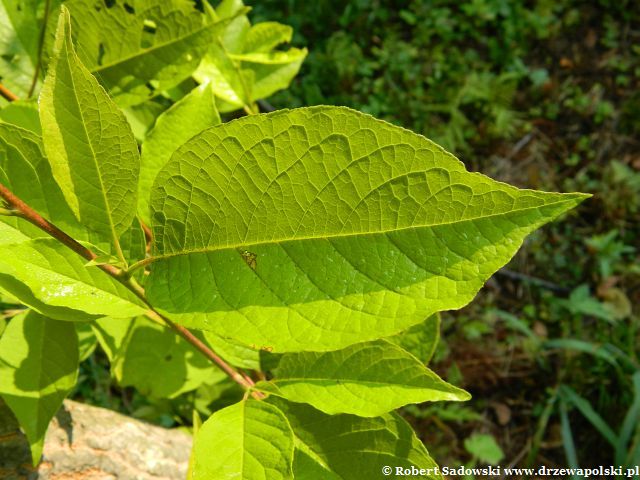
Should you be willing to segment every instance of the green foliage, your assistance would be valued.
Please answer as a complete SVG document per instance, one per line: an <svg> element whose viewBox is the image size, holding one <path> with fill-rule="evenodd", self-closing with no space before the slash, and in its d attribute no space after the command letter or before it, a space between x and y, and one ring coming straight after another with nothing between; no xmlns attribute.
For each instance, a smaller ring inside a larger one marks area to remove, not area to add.
<svg viewBox="0 0 640 480"><path fill-rule="evenodd" d="M47 72L37 105L43 137L31 115L6 114L0 126L0 182L3 201L0 228L0 287L30 311L11 318L0 340L0 393L18 418L32 446L34 463L38 462L46 425L76 382L78 362L99 345L120 388L135 387L149 402L136 410L137 416L194 416L171 403L177 399L210 417L197 429L189 478L342 478L379 476L384 467L415 467L433 470L436 465L407 422L392 410L413 402L469 399L467 392L445 382L426 366L438 341L440 312L468 304L489 277L511 259L529 233L578 205L588 195L522 190L466 170L455 157L422 136L344 107L312 107L251 116L220 124L219 112L241 108L255 114L257 101L288 85L306 55L306 50L274 50L293 36L290 28L270 21L251 26L240 1L225 1L214 11L208 4L188 1L95 2L70 0L61 8L54 39L41 45ZM464 95L499 103L480 75ZM136 137L121 107L140 123ZM72 239L55 230L45 219L63 228ZM35 211L12 198L10 189ZM214 369L201 352L223 369ZM152 231L143 237L144 220ZM39 77L32 62L32 79ZM191 334L181 326L201 331Z"/></svg>
<svg viewBox="0 0 640 480"><path fill-rule="evenodd" d="M410 353L424 363L425 365L429 363L435 351L440 335L440 315L436 314L426 319L423 323L415 325L394 336L386 338L391 342L396 344L406 351Z"/></svg>
<svg viewBox="0 0 640 480"><path fill-rule="evenodd" d="M1 123L0 128L0 179L4 185L10 186L13 192L19 196L29 195L34 209L75 237L86 240L85 229L78 224L71 210L67 205L60 189L52 176L50 164L45 157L40 136L10 123ZM20 232L33 237L41 235L40 231L32 225L19 222L13 218L2 217L0 221L13 227ZM1 242L6 243L6 236Z"/></svg>
<svg viewBox="0 0 640 480"><path fill-rule="evenodd" d="M210 48L193 77L200 82L211 82L215 93L219 100L218 107L221 112L227 112L242 108L250 112L258 112L256 100L267 97L279 90L286 88L297 73L307 53L306 49L291 48L287 51L276 50L277 45L291 41L293 31L291 27L274 22L266 22L251 26L246 14L246 8L241 0L223 0L213 14L222 21L230 22L224 32Z"/></svg>
<svg viewBox="0 0 640 480"><path fill-rule="evenodd" d="M189 77L198 66L223 24L213 20L212 16L198 8L198 2L182 0L133 0L129 3L120 1L97 2L90 0L68 0L65 5L70 11L75 42L78 46L79 59L100 82L119 105L125 106L138 104L178 84Z"/></svg>
<svg viewBox="0 0 640 480"><path fill-rule="evenodd" d="M549 194L516 189L467 172L458 160L424 138L342 107L316 107L240 119L203 132L182 146L158 175L151 193L152 225L154 240L151 274L145 287L152 303L186 326L213 331L249 345L267 346L278 352L304 350L310 341L317 350L328 350L395 334L440 310L458 308L469 302L488 277L512 256L526 234L582 201L579 194ZM250 251L253 264L242 254Z"/></svg>
<svg viewBox="0 0 640 480"><path fill-rule="evenodd" d="M35 465L39 462L44 441L44 436L49 423L76 382L78 369L78 339L73 323L51 320L32 311L15 317L11 320L0 340L0 395L16 416L31 445L32 457Z"/></svg>
<svg viewBox="0 0 640 480"><path fill-rule="evenodd" d="M504 2L500 0L461 2L452 0L385 2L375 0L333 1L264 0L252 12L258 19L285 20L295 28L294 44L310 47L310 53L292 87L271 97L270 103L277 108L315 104L341 104L364 111L428 136L461 157L467 165L509 183L544 189L594 192L594 200L583 205L577 214L532 236L510 265L506 266L463 312L443 314L443 342L431 366L446 379L468 389L475 397L464 409L483 413L481 422L452 404L411 410L412 416L420 412L418 427L432 444L443 443L448 447L432 452L445 463L464 463L468 456L459 446L470 431L489 428L509 459L515 459L530 441L534 446L522 464L538 465L550 460L561 465L565 460L559 438L558 401L547 410L548 400L559 383L569 385L590 402L609 424L619 427L633 399L628 362L619 362L615 368L604 356L616 351L638 363L640 285L638 247L640 235L640 165L636 138L640 129L640 51L635 40L640 12L630 0ZM613 463L608 446L575 410L568 409L579 458L591 466ZM575 349L541 348L547 339L580 342L603 356L579 355ZM505 426L495 414L494 403L508 404L513 415ZM511 314L515 322L494 318L495 308ZM548 425L540 430L539 416L549 410ZM530 332L512 329L516 322ZM544 450L535 448L536 441L543 440ZM429 420L434 415L445 424Z"/></svg>
<svg viewBox="0 0 640 480"><path fill-rule="evenodd" d="M96 268L86 266L86 261L59 242L50 238L24 239L19 242L0 245L0 266L2 273L0 277L0 286L27 305L45 315L49 315L56 319L78 321L92 320L101 316L112 316L122 318L143 314L145 309L141 301L131 292L115 280Z"/></svg>
<svg viewBox="0 0 640 480"><path fill-rule="evenodd" d="M140 168L140 178L138 186L138 213L145 223L150 224L149 199L147 192L149 192L157 174L168 161L176 150L190 138L209 127L220 123L220 117L215 104L214 90L212 84L208 83L193 90L160 115L158 117L153 128L146 137L141 147Z"/></svg>
<svg viewBox="0 0 640 480"><path fill-rule="evenodd" d="M100 241L97 246L112 245L119 259L124 261L120 246L120 236L128 230L134 220L136 191L140 166L138 149L130 128L124 116L91 74L82 64L73 49L68 10L63 7L58 26L54 48L55 56L49 67L49 72L40 97L40 114L43 131L44 146L53 174L73 212L82 223L99 235Z"/></svg>
<svg viewBox="0 0 640 480"><path fill-rule="evenodd" d="M143 317L139 317L132 321L125 321L114 318L102 319L97 322L95 327L101 342L110 359L112 372L120 386L135 386L140 393L157 398L173 398L185 392L195 389L212 378L221 379L217 372L211 370L209 361L201 355L188 343L161 325Z"/></svg>
<svg viewBox="0 0 640 480"><path fill-rule="evenodd" d="M425 468L433 470L436 465L407 422L395 413L372 418L365 418L352 415L326 415L305 404L287 402L270 396L269 402L279 408L285 415L293 431L296 447L293 469L295 478L350 478L356 471L357 477L369 478L379 476L384 466ZM443 479L440 475L427 475L427 479Z"/></svg>
<svg viewBox="0 0 640 480"><path fill-rule="evenodd" d="M285 414L276 407L270 404L253 400L245 400L215 413L201 426L195 440L190 478L194 480L216 478L241 478L249 480L266 478L287 480L293 478L292 465L294 453L294 436Z"/></svg>
<svg viewBox="0 0 640 480"><path fill-rule="evenodd" d="M11 103L0 110L0 122L2 122L18 126L35 133L41 136L41 128L38 111L38 107L35 101L25 100L19 100Z"/></svg>
<svg viewBox="0 0 640 480"><path fill-rule="evenodd" d="M255 387L265 392L280 396L294 402L305 402L328 414L348 413L366 417L378 416L409 403L421 403L427 401L465 401L470 397L467 393L442 381L437 375L429 370L418 360L400 348L383 341L355 345L338 351L318 353L308 352L282 355L272 381L258 383Z"/></svg>
<svg viewBox="0 0 640 480"><path fill-rule="evenodd" d="M485 434L474 434L465 440L464 445L466 450L471 454L473 458L490 465L498 465L500 461L504 458L504 453L496 442L493 436Z"/></svg>
<svg viewBox="0 0 640 480"><path fill-rule="evenodd" d="M17 2L9 0L2 0L0 4L0 50L2 54L0 58L0 80L12 91L22 96L28 93L32 80L33 72L38 61L38 39L41 28L39 24L42 20L44 0L29 0L25 2Z"/></svg>

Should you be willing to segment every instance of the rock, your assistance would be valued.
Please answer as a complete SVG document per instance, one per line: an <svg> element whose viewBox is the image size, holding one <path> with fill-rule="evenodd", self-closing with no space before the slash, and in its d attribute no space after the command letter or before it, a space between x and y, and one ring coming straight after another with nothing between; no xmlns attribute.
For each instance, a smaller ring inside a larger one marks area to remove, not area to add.
<svg viewBox="0 0 640 480"><path fill-rule="evenodd" d="M45 440L42 460L37 469L32 468L28 444L10 410L0 400L0 479L12 480L184 480L186 475L192 439L186 432L157 427L112 411L67 400L50 424Z"/></svg>

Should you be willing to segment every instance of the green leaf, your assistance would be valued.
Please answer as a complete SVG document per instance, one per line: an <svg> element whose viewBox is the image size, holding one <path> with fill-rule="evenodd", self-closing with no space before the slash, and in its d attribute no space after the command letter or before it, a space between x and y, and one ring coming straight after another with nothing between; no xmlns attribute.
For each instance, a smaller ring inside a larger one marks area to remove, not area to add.
<svg viewBox="0 0 640 480"><path fill-rule="evenodd" d="M391 342L396 344L422 361L425 365L428 364L434 353L438 343L440 335L440 315L436 314L431 316L422 323L415 325L400 333L387 339Z"/></svg>
<svg viewBox="0 0 640 480"><path fill-rule="evenodd" d="M102 236L102 240L111 243L119 257L124 260L119 244L119 237L130 228L136 212L136 199L139 168L139 157L138 148L130 128L123 114L81 62L75 53L71 41L69 12L63 7L59 18L55 44L56 56L50 65L40 98L40 112L45 150L52 167L52 171L69 205L80 221L90 229Z"/></svg>
<svg viewBox="0 0 640 480"><path fill-rule="evenodd" d="M38 110L37 100L18 100L8 104L0 110L0 122L3 122L15 125L41 136L41 128Z"/></svg>
<svg viewBox="0 0 640 480"><path fill-rule="evenodd" d="M267 348L277 353L305 350L334 350L356 343L394 335L440 311L460 308L471 301L484 282L513 256L527 234L583 201L584 194L557 194L518 189L466 170L458 160L422 136L342 107L315 107L242 118L204 131L178 149L156 179L151 196L154 262L145 288L151 303L185 326L207 330L258 349Z"/></svg>
<svg viewBox="0 0 640 480"><path fill-rule="evenodd" d="M141 104L124 108L122 110L126 117L129 124L130 124L135 137L139 142L143 142L151 129L157 118L168 106L163 104L161 96Z"/></svg>
<svg viewBox="0 0 640 480"><path fill-rule="evenodd" d="M73 324L49 319L34 312L13 317L0 341L0 394L17 418L29 441L34 465L39 462L47 426L62 404L64 399L75 385L78 373L78 348L76 331Z"/></svg>
<svg viewBox="0 0 640 480"><path fill-rule="evenodd" d="M0 181L38 213L78 241L87 241L93 244L99 244L101 236L90 231L80 224L67 204L61 191L52 175L50 166L43 153L41 138L34 133L10 124L0 124ZM144 257L146 245L144 235L140 226L135 222L120 238L121 249L126 259L136 261ZM15 217L0 216L0 221L27 235L18 236L15 232L11 233L11 240L6 232L0 243L15 243L26 239L46 236L45 232L26 221ZM45 312L53 318L58 318L54 313Z"/></svg>
<svg viewBox="0 0 640 480"><path fill-rule="evenodd" d="M0 246L3 246L9 244L17 243L30 240L30 238L23 233L19 231L16 227L6 224L0 221ZM0 220L5 220L1 215Z"/></svg>
<svg viewBox="0 0 640 480"><path fill-rule="evenodd" d="M260 371L263 370L261 363L261 351L242 344L231 339L222 337L212 332L205 331L204 334L208 344L213 347L214 351L224 358L228 362L237 367Z"/></svg>
<svg viewBox="0 0 640 480"><path fill-rule="evenodd" d="M0 288L0 304L9 305L19 305L20 302L14 297L4 290ZM0 227L0 238L2 238L2 230ZM1 228L3 226L1 225L0 225Z"/></svg>
<svg viewBox="0 0 640 480"><path fill-rule="evenodd" d="M191 478L195 480L224 479L262 480L293 479L291 465L293 460L294 448L293 434L287 420L281 411L273 405L253 400L246 400L217 412L204 423L195 438Z"/></svg>
<svg viewBox="0 0 640 480"><path fill-rule="evenodd" d="M504 457L504 453L492 435L484 434L474 434L463 441L464 443L465 449L474 457L484 463L491 465L497 465Z"/></svg>
<svg viewBox="0 0 640 480"><path fill-rule="evenodd" d="M92 320L99 316L109 316L126 318L142 314L147 310L138 298L122 285L101 270L83 266L87 261L56 240L47 238L30 240L12 244L0 244L0 286L16 297L22 302L39 311L41 304L53 307L63 307L62 311L46 310L46 313L59 313L56 319L76 321Z"/></svg>
<svg viewBox="0 0 640 480"><path fill-rule="evenodd" d="M87 359L95 350L97 343L97 338L90 323L75 323L75 326L78 339L79 357L79 361L81 362Z"/></svg>
<svg viewBox="0 0 640 480"><path fill-rule="evenodd" d="M164 326L142 317L132 320L125 336L115 346L115 352L112 352L112 372L121 386L134 386L144 395L159 398L173 398L183 393L197 388L206 381L219 374L218 370L197 350L173 331ZM117 338L122 329L122 321L118 319L110 319L99 322L103 331L111 332L111 338Z"/></svg>
<svg viewBox="0 0 640 480"><path fill-rule="evenodd" d="M39 7L45 2L41 0L0 0L0 79L6 87L20 97L26 96L29 90L37 61L38 45L40 26L37 15Z"/></svg>
<svg viewBox="0 0 640 480"><path fill-rule="evenodd" d="M44 217L69 234L80 240L88 239L86 231L77 221L65 201L61 191L52 176L50 167L44 155L40 137L34 133L14 125L0 123L0 182ZM25 221L16 218L0 216L0 222L4 222L31 237L41 237L46 235L43 231Z"/></svg>
<svg viewBox="0 0 640 480"><path fill-rule="evenodd" d="M71 0L64 3L71 12L74 39L82 63L94 74L119 105L124 106L139 104L188 78L197 67L222 23L214 23L209 16L198 9L198 2L182 0L132 0L128 2L107 2L103 5L91 0Z"/></svg>
<svg viewBox="0 0 640 480"><path fill-rule="evenodd" d="M436 470L437 466L406 421L394 413L372 418L364 418L352 415L327 415L307 405L290 403L275 397L269 397L268 402L278 407L285 415L291 426L295 437L296 453L293 469L295 478L321 479L384 478L382 467L391 467L395 477L396 467L424 469L429 472L419 478L443 479ZM310 468L316 476L309 474Z"/></svg>
<svg viewBox="0 0 640 480"><path fill-rule="evenodd" d="M220 99L219 108L223 113L245 107L250 110L254 110L253 104L256 100L267 97L279 90L286 88L298 72L307 53L306 49L291 48L287 51L273 51L277 46L291 41L293 28L274 22L266 22L251 26L245 14L246 10L241 0L226 0L216 10L217 15L224 19L232 19L210 47L209 51L194 74L194 78L200 82L211 82L216 96Z"/></svg>
<svg viewBox="0 0 640 480"><path fill-rule="evenodd" d="M193 405L199 412L206 417L210 416L215 412L221 409L234 404L240 401L244 398L246 392L241 386L219 369L220 377L215 377L209 380L199 387L194 393L194 397Z"/></svg>
<svg viewBox="0 0 640 480"><path fill-rule="evenodd" d="M112 364L121 346L124 342L129 332L133 327L133 319L101 318L91 324L100 346L103 350Z"/></svg>
<svg viewBox="0 0 640 480"><path fill-rule="evenodd" d="M208 83L195 89L158 117L155 126L146 139L142 146L140 178L138 196L138 212L145 223L150 224L149 205L150 191L154 180L160 170L169 160L175 150L196 134L207 128L220 123L220 117L215 105L215 98L211 87Z"/></svg>
<svg viewBox="0 0 640 480"><path fill-rule="evenodd" d="M445 382L414 357L397 346L385 341L357 344L338 351L317 353L309 352L286 354L281 358L273 380L259 383L255 387L265 392L274 394L295 402L307 403L328 414L348 413L366 417L374 417L411 403L421 403L427 401L463 401L471 398L468 393Z"/></svg>

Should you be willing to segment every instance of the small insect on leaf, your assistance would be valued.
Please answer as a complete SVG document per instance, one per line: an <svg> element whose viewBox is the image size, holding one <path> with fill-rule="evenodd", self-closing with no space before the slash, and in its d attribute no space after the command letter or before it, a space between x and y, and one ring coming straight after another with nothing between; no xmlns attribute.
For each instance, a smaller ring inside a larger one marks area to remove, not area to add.
<svg viewBox="0 0 640 480"><path fill-rule="evenodd" d="M245 263L253 270L255 270L257 266L257 254L254 253L246 250L239 249L238 251L240 254Z"/></svg>

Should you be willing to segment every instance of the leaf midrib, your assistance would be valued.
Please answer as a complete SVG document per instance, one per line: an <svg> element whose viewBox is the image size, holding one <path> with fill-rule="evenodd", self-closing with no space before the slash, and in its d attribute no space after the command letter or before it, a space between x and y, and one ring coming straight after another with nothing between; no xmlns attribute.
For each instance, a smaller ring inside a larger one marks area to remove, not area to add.
<svg viewBox="0 0 640 480"><path fill-rule="evenodd" d="M321 383L334 382L338 386L345 384L351 384L367 386L379 386L392 388L395 387L405 387L412 390L416 389L437 391L439 392L454 393L447 390L441 390L433 388L404 383L388 383L383 381L350 379L339 378L303 377L288 377L280 380L276 379L266 383L271 383L280 388L286 383L292 382L293 384L300 383Z"/></svg>
<svg viewBox="0 0 640 480"><path fill-rule="evenodd" d="M211 253L219 251L235 249L246 249L253 246L274 245L285 243L301 241L324 240L330 240L336 238L345 238L357 236L365 236L370 235L374 236L424 228L432 228L458 224L513 214L519 212L525 212L570 202L580 198L567 193L573 197L541 205L511 210L506 212L497 213L449 222L444 222L425 225L417 225L393 229L368 232L338 233L327 235L321 235L249 242L205 247L159 254L148 257L148 261L152 262L163 259L178 256L199 253Z"/></svg>
<svg viewBox="0 0 640 480"><path fill-rule="evenodd" d="M96 170L99 183L100 191L102 197L105 205L105 212L108 219L110 229L112 237L113 245L121 258L124 260L119 243L118 235L117 235L111 209L111 205L107 197L100 167L92 142L86 127L86 123L79 99L77 93L74 76L72 72L72 65L67 61L70 56L77 62L76 66L79 70L81 74L84 73L82 64L79 58L73 50L69 48L72 45L67 45L67 40L70 40L70 35L68 38L65 31L65 48L68 54L66 62L71 73L70 77L72 85L72 92L79 112L83 130L87 143L91 152L91 156ZM102 88L98 83L97 87ZM106 91L104 92L107 96Z"/></svg>

